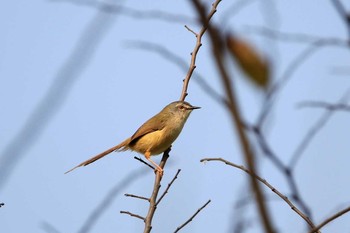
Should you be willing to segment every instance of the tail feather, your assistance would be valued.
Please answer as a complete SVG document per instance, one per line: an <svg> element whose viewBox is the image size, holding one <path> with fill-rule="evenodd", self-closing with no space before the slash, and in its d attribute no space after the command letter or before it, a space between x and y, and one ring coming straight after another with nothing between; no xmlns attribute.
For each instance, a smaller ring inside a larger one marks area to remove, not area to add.
<svg viewBox="0 0 350 233"><path fill-rule="evenodd" d="M92 163L109 154L114 151L124 151L128 149L128 145L130 141L130 139L126 139L126 140L119 144L97 155L85 161L74 167L66 172L64 173L66 174L74 170L79 167L86 166Z"/></svg>

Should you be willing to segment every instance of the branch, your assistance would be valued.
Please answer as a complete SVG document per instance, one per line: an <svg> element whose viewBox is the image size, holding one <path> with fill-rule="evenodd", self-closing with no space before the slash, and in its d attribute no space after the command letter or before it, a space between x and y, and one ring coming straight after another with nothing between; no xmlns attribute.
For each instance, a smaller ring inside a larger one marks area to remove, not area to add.
<svg viewBox="0 0 350 233"><path fill-rule="evenodd" d="M214 58L223 83L227 100L227 108L230 114L233 123L237 131L240 142L241 148L244 154L245 161L248 165L249 169L253 172L255 172L255 166L254 155L251 150L248 139L244 131L240 114L235 94L232 83L231 84L232 77L230 77L226 69L224 64L225 64L223 56L223 43L220 37L220 33L214 27L210 25L205 16L205 8L199 0L193 0L192 2L197 11L202 22L208 28L210 39L212 46L212 53ZM274 231L264 200L260 187L257 181L253 177L250 180L252 190L254 191L255 195L254 195L263 225L266 231L270 233ZM212 5L212 11L217 9L216 8L220 2L220 0L216 0Z"/></svg>
<svg viewBox="0 0 350 233"><path fill-rule="evenodd" d="M131 216L134 217L138 218L144 221L145 221L145 218L139 215L132 213L128 211L120 211L121 214L126 214Z"/></svg>
<svg viewBox="0 0 350 233"><path fill-rule="evenodd" d="M178 175L181 171L181 169L178 169L178 170L175 175L174 177L168 185L167 187L156 203L156 207L157 206L168 192L168 191L172 185L175 180L177 179Z"/></svg>
<svg viewBox="0 0 350 233"><path fill-rule="evenodd" d="M350 45L350 14L346 11L345 7L341 2L340 0L332 0L332 2L334 6L338 12L339 14L343 19L344 20L348 30L349 45L348 43L349 47Z"/></svg>
<svg viewBox="0 0 350 233"><path fill-rule="evenodd" d="M310 107L317 108L322 108L331 111L345 111L349 112L350 110L350 106L346 104L343 103L333 104L325 102L317 101L305 101L298 104L299 109L300 108Z"/></svg>
<svg viewBox="0 0 350 233"><path fill-rule="evenodd" d="M41 137L45 129L57 112L59 112L64 105L71 90L74 84L79 77L81 73L89 63L97 50L97 47L113 24L117 15L107 15L102 12L98 12L89 23L80 36L68 58L61 66L52 81L49 87L43 96L33 109L29 116L21 128L0 153L0 190L4 187L11 174L16 171L16 166L21 159L25 156L30 149Z"/></svg>
<svg viewBox="0 0 350 233"><path fill-rule="evenodd" d="M148 233L151 231L152 227L152 221L155 211L157 207L156 202L160 187L161 187L160 183L162 179L162 175L160 172L156 172L154 186L152 194L149 200L149 209L147 215L144 220L145 224L144 231L144 233ZM169 156L170 148L163 153L163 156L159 166L163 169Z"/></svg>
<svg viewBox="0 0 350 233"><path fill-rule="evenodd" d="M333 114L335 109L326 109L329 111L326 111L306 134L296 149L291 158L290 165L291 168L295 167L299 159L304 151L310 143L311 141L323 127L327 122ZM350 89L338 100L338 105L345 105L345 103L349 97L350 93Z"/></svg>
<svg viewBox="0 0 350 233"><path fill-rule="evenodd" d="M184 227L195 218L197 214L205 208L211 201L210 198L206 203L195 212L195 214L194 214L184 223L178 227L177 228L174 232L175 233L179 231Z"/></svg>
<svg viewBox="0 0 350 233"><path fill-rule="evenodd" d="M309 233L319 232L320 229L332 221L346 213L350 211L350 207L348 207L344 209L337 213L325 220L320 224L316 227L314 227L311 231L310 229Z"/></svg>
<svg viewBox="0 0 350 233"><path fill-rule="evenodd" d="M267 27L261 26L248 26L247 30L245 30L249 33L255 33L268 38L281 41L284 42L305 43L310 44L317 43L321 43L322 45L347 47L349 42L346 40L338 38L322 37L307 34L297 33L282 32L282 31L272 29Z"/></svg>
<svg viewBox="0 0 350 233"><path fill-rule="evenodd" d="M137 41L128 40L127 42L127 46L131 47L135 47L141 49L154 52L158 54L164 58L165 59L173 63L179 67L182 70L186 72L188 69L188 65L186 61L174 53L158 43L137 40ZM205 94L209 95L212 98L216 101L221 104L225 102L225 99L206 82L205 78L196 72L194 75L194 81L201 87ZM185 27L189 30L190 30L186 25Z"/></svg>
<svg viewBox="0 0 350 233"><path fill-rule="evenodd" d="M88 233L97 222L102 215L111 205L111 204L116 196L121 192L128 186L130 185L139 178L144 176L145 172L146 173L144 169L138 169L128 175L109 191L101 202L101 203L96 206L95 208L89 215L82 226L79 230L78 233Z"/></svg>
<svg viewBox="0 0 350 233"><path fill-rule="evenodd" d="M195 34L196 38L197 38L195 47L191 54L191 60L189 69L184 80L182 92L180 98L181 102L182 100L183 102L188 94L187 91L189 82L192 75L196 66L196 61L197 55L199 50L202 45L201 41L202 37L208 28L208 26L209 22L215 13L216 12L216 8L220 1L221 0L217 0L213 5L211 10L208 15L209 16L204 16L205 20L202 20L203 25L199 33L197 35L194 31L190 30L191 32ZM188 27L185 28L189 29Z"/></svg>
<svg viewBox="0 0 350 233"><path fill-rule="evenodd" d="M134 156L134 160L135 159L146 165L153 170L155 170L155 168L153 166L146 162L142 159L140 157Z"/></svg>
<svg viewBox="0 0 350 233"><path fill-rule="evenodd" d="M194 19L182 14L173 14L169 12L165 12L157 10L139 10L113 3L91 0L90 1L86 0L50 0L56 2L66 2L77 5L81 6L92 7L97 9L102 12L112 14L126 15L127 16L139 20L145 20L150 19L161 20L165 22L185 24L183 23L195 23Z"/></svg>
<svg viewBox="0 0 350 233"><path fill-rule="evenodd" d="M205 158L200 160L200 162L213 161L219 161L225 163L225 164L239 169L245 172L251 176L253 178L259 181L267 187L273 192L277 195L289 205L293 211L297 213L301 218L305 220L305 222L309 225L311 229L315 228L315 226L311 220L310 220L306 214L305 214L294 205L290 200L267 181L244 167L245 166L235 164L224 159L220 158ZM321 232L317 231L315 231L319 233Z"/></svg>
<svg viewBox="0 0 350 233"><path fill-rule="evenodd" d="M149 201L150 199L145 197L132 194L125 193L127 194L123 194L125 195L123 196L130 197L143 200Z"/></svg>

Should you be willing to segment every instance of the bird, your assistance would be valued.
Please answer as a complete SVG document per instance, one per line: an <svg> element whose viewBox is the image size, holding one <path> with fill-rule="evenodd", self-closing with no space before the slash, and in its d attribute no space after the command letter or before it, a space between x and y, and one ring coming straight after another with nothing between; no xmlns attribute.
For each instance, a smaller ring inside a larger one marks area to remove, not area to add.
<svg viewBox="0 0 350 233"><path fill-rule="evenodd" d="M175 101L164 107L159 113L155 115L138 128L136 132L130 137L126 139L119 144L110 148L107 150L79 164L66 172L64 173L66 174L74 170L79 167L86 166L96 161L113 152L127 151L128 150L134 151L144 155L147 160L154 165L157 172L163 173L163 169L149 157L160 154L167 150L177 138L181 132L191 112L196 109L200 109L200 107L193 106L189 103L184 101Z"/></svg>

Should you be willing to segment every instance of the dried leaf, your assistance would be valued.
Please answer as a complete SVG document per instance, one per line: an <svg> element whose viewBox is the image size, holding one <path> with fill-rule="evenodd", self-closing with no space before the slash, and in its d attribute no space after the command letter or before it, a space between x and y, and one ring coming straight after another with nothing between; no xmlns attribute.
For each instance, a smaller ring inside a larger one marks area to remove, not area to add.
<svg viewBox="0 0 350 233"><path fill-rule="evenodd" d="M230 35L226 38L227 47L230 53L234 58L239 66L251 81L258 86L263 88L267 88L270 80L270 72L269 65L268 61L259 54L249 43L234 36Z"/></svg>

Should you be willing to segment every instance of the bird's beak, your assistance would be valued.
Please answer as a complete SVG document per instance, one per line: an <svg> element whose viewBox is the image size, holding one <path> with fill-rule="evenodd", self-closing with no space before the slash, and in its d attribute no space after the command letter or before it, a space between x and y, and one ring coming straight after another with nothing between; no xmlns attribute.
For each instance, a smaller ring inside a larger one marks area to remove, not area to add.
<svg viewBox="0 0 350 233"><path fill-rule="evenodd" d="M195 109L200 109L202 107L193 106L188 109L194 110Z"/></svg>

